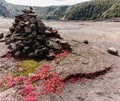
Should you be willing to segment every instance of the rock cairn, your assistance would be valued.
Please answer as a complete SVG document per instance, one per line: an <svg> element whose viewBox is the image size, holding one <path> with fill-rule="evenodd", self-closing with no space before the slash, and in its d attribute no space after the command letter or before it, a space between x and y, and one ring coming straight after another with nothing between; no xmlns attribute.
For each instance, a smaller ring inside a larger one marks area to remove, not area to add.
<svg viewBox="0 0 120 101"><path fill-rule="evenodd" d="M22 10L22 13L16 15L14 21L12 25L9 29L9 31L7 35L5 37L6 44L7 44L9 49L12 50L12 53L14 57L19 56L25 57L30 58L28 57L32 58L36 57L42 59L40 58L52 59L54 57L53 54L53 53L57 53L56 54L62 51L63 50L70 50L70 46L66 41L62 39L58 33L58 31L50 27L44 25L42 21L41 20L37 18L37 16L31 7L30 8L29 10L26 9Z"/></svg>

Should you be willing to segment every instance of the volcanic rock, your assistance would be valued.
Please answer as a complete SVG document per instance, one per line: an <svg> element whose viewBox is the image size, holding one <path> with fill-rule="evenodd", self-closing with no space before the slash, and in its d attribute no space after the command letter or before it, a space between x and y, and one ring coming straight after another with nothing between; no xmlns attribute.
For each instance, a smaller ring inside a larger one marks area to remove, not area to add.
<svg viewBox="0 0 120 101"><path fill-rule="evenodd" d="M12 53L14 57L18 56L27 58L32 57L32 58L36 57L42 59L40 58L52 59L54 57L52 53L51 55L51 51L55 53L56 54L58 54L58 51L67 50L71 50L70 45L65 41L64 41L58 33L59 32L51 27L45 26L45 24L43 24L42 20L37 18L37 16L33 10L33 9L30 8L29 10L25 9L21 11L24 13L17 14L15 17L15 19L10 28L8 33L5 37L6 44L7 44L9 49L13 51ZM1 36L2 38L2 33Z"/></svg>
<svg viewBox="0 0 120 101"><path fill-rule="evenodd" d="M84 40L83 44L84 43L85 44L89 44L88 40Z"/></svg>
<svg viewBox="0 0 120 101"><path fill-rule="evenodd" d="M2 32L0 35L0 39L2 39L4 36Z"/></svg>

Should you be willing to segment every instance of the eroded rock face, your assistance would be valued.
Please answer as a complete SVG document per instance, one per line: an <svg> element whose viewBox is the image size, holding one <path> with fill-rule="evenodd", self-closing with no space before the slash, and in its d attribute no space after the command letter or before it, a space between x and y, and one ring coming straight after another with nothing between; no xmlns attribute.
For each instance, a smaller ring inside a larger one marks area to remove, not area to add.
<svg viewBox="0 0 120 101"><path fill-rule="evenodd" d="M70 45L65 41L64 41L58 33L58 31L50 27L46 27L41 20L37 18L37 16L33 10L32 9L28 10L24 9L26 10L22 10L23 13L19 14L16 15L13 23L9 30L9 32L6 36L5 38L6 44L7 44L9 49L13 51L13 55L14 57L18 56L27 57L47 58L49 57L51 59L53 57L51 53L52 52L56 53L57 51L64 50L70 50Z"/></svg>

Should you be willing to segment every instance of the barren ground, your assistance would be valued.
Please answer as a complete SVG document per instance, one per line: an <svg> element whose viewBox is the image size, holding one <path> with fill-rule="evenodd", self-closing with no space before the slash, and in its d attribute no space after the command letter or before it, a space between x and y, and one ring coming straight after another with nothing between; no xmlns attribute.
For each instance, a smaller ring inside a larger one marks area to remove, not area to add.
<svg viewBox="0 0 120 101"><path fill-rule="evenodd" d="M102 65L97 63L102 61L106 61L104 62L111 61L109 62L111 65L114 64L114 68L101 78L96 79L92 80L90 79L87 81L83 83L82 82L78 82L70 84L65 85L65 87L60 97L55 95L49 96L51 95L47 95L40 97L40 101L42 100L43 101L120 101L120 67L119 65L120 61L120 57L114 56L107 53L107 48L112 46L120 50L120 41L119 43L120 37L120 22L73 22L68 22L50 21L45 21L45 24L54 28L58 29L59 32L63 38L70 42L71 45L77 45L78 48L83 47L81 45L81 43L79 47L79 43L83 42L83 41L87 39L89 42L90 47L94 47L93 49L97 47L97 50L99 50L105 54L104 56L100 56L100 61L96 61L96 59L92 65L94 64ZM12 88L0 93L0 101L17 101L19 100L16 100L16 96L14 88ZM7 32L9 27L11 24L13 20L11 19L1 19L0 17L0 33L3 32ZM8 71L1 67L0 68L0 74L1 78L3 76L2 72L4 71ZM1 44L0 43L0 48L1 54L4 52L3 47L5 47ZM74 64L75 64L79 65L77 60L78 59L74 60ZM93 56L97 54L98 53L90 55ZM87 47L88 49L88 46L84 46ZM90 52L94 53L93 51ZM72 46L73 48L75 47L73 46ZM10 66L12 64L11 62Z"/></svg>

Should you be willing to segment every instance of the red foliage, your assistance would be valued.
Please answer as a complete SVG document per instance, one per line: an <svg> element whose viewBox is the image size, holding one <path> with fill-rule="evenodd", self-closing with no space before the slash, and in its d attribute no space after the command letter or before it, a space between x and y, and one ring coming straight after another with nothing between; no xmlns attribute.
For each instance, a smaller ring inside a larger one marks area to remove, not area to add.
<svg viewBox="0 0 120 101"><path fill-rule="evenodd" d="M28 80L30 82L34 82L40 80L40 76L38 75L33 75L29 77Z"/></svg>
<svg viewBox="0 0 120 101"><path fill-rule="evenodd" d="M36 97L36 93L34 92L30 92L24 99L23 101L37 101Z"/></svg>
<svg viewBox="0 0 120 101"><path fill-rule="evenodd" d="M45 79L49 77L50 75L50 70L51 66L49 65L42 65L44 66L40 66L39 69L38 73L40 78L43 79ZM36 71L36 73L37 73L37 72Z"/></svg>
<svg viewBox="0 0 120 101"><path fill-rule="evenodd" d="M5 83L7 88L13 87L13 86L22 82L25 78L24 76L20 76L16 77L9 76L5 78L4 78L1 83L1 84Z"/></svg>
<svg viewBox="0 0 120 101"><path fill-rule="evenodd" d="M22 88L21 93L21 95L25 97L24 100L25 101L37 101L36 97L38 96L36 95L50 93L55 93L59 95L60 95L61 92L63 88L64 84L65 83L61 80L63 79L59 77L57 73L52 73L50 72L51 66L49 65L42 65L44 66L40 66L37 71L35 71L34 75L33 75L29 77L20 76L16 77L9 76L5 78L2 81L1 79L0 85L1 85L5 84L7 88L13 87L14 86L18 84L21 84ZM41 93L36 94L35 90L37 89L33 86L32 82L33 83L38 80L42 80L43 82L42 87L42 91L39 92ZM53 53L53 54L55 57L55 59L54 59L56 62L56 59L65 57L68 54L66 50L65 52L64 50L59 54L57 54L57 55ZM9 60L12 56L12 50L10 50L7 53L9 54L5 55L6 56L2 58L6 59L3 61L5 61ZM19 68L19 70L20 72L24 70L23 68ZM14 57L17 58L22 58L20 57Z"/></svg>
<svg viewBox="0 0 120 101"><path fill-rule="evenodd" d="M60 54L56 55L56 58L61 58L65 57L68 53L67 51L63 50L62 51Z"/></svg>
<svg viewBox="0 0 120 101"><path fill-rule="evenodd" d="M60 53L56 55L55 56L55 52L54 54L55 58L53 60L55 63L58 58L63 58L68 55L68 52L64 50L62 50L61 53Z"/></svg>
<svg viewBox="0 0 120 101"><path fill-rule="evenodd" d="M22 84L23 85L21 93L21 95L25 96L24 97L24 101L37 101L37 96L42 94L53 93L60 95L64 86L64 83L67 82L75 82L79 80L83 82L86 81L86 80L91 78L91 79L102 75L106 73L113 68L111 67L105 69L105 70L98 72L87 74L80 74L74 75L66 80L63 81L61 77L56 73L50 73L50 70L51 66L49 65L42 65L44 66L40 66L36 72L35 70L35 74L29 77L20 76L16 77L14 77L10 76L3 79L0 83L0 85L5 84L8 88L18 84ZM35 91L37 90L36 89L32 83L33 83L38 80L42 80L43 81L42 85L42 89L39 93Z"/></svg>
<svg viewBox="0 0 120 101"><path fill-rule="evenodd" d="M55 93L59 95L60 95L63 88L64 84L62 80L63 79L59 77L58 74L54 73L54 75L52 75L49 79L45 80L44 80L42 88L42 94L51 93Z"/></svg>
<svg viewBox="0 0 120 101"><path fill-rule="evenodd" d="M31 91L32 93L35 89L35 87L31 84L29 82L25 82L25 83L21 92L21 93L23 96L27 96L27 95L31 94Z"/></svg>
<svg viewBox="0 0 120 101"><path fill-rule="evenodd" d="M37 71L35 71L34 75L33 75L29 77L21 76L15 77L9 76L0 81L0 85L6 84L7 88L13 87L15 85L20 84L24 87L22 87L21 95L25 97L24 100L25 101L37 101L37 96L42 94L53 93L60 95L64 86L64 83L67 82L75 82L79 80L83 82L87 80L88 79L96 77L103 75L108 71L112 69L112 66L100 72L93 73L87 74L83 74L75 75L63 81L61 77L56 73L51 73L50 69L53 68L49 65L42 65L44 66L40 66ZM43 81L42 86L42 90L38 93L35 91L36 89L33 84L35 81L39 81L37 80L41 80ZM68 53L68 52L64 50L63 49L61 53L56 55L54 52L53 54L55 57L53 61L55 61L55 63L58 58L64 58ZM8 59L7 60L11 58L11 54L12 50L8 51L9 54L4 57L4 58ZM20 73L22 70L23 72L23 68L19 68Z"/></svg>
<svg viewBox="0 0 120 101"><path fill-rule="evenodd" d="M14 80L16 83L17 84L23 82L23 81L25 78L25 76L17 76L19 77L15 77Z"/></svg>

